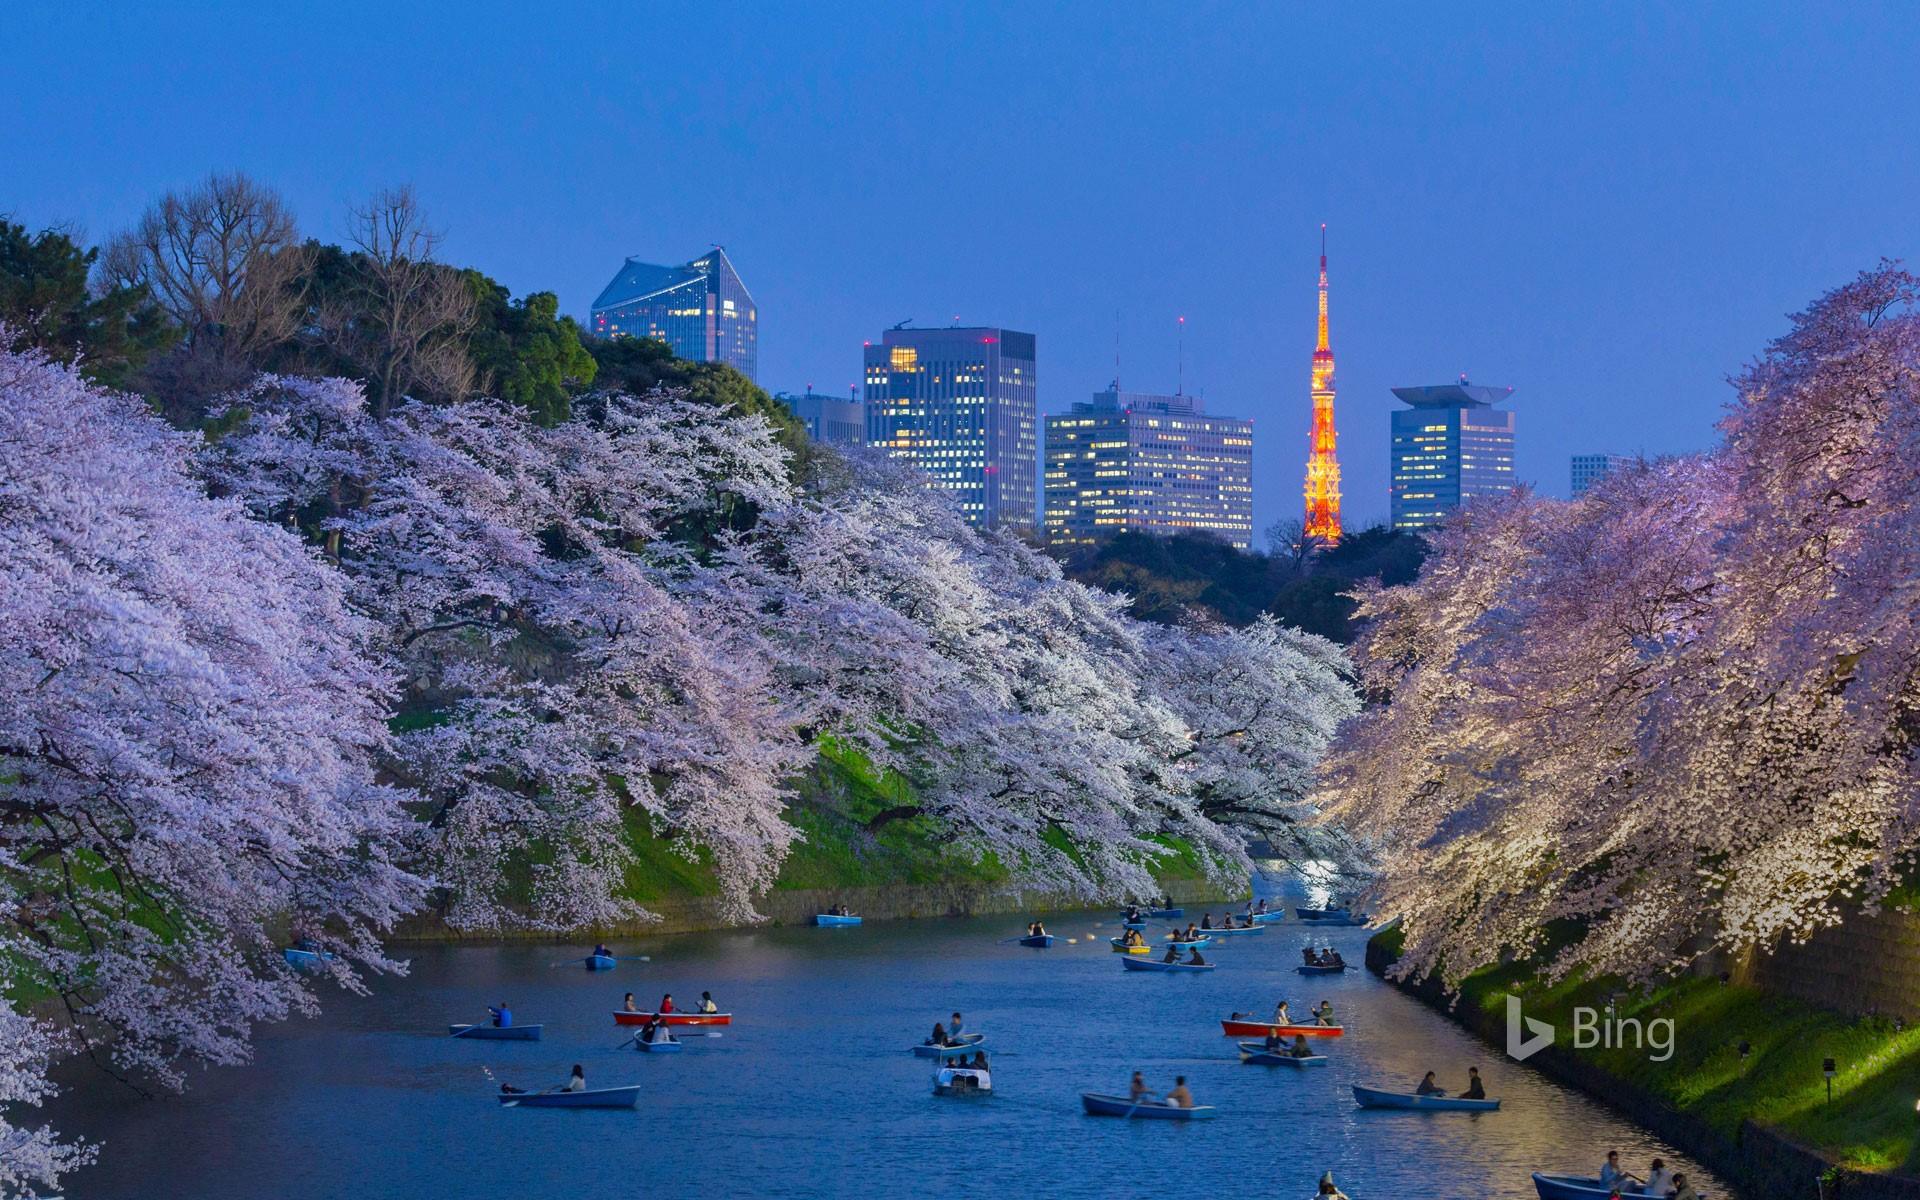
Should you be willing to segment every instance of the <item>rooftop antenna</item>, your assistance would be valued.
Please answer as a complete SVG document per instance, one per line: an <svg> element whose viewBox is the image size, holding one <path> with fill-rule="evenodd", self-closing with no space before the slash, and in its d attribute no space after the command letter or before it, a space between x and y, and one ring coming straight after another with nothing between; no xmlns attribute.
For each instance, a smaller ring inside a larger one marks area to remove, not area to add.
<svg viewBox="0 0 1920 1200"><path fill-rule="evenodd" d="M1184 395L1184 325L1185 319L1182 315L1178 320L1178 331L1177 352L1178 358L1176 395Z"/></svg>
<svg viewBox="0 0 1920 1200"><path fill-rule="evenodd" d="M891 327L889 331L900 331L908 329L913 323L914 318L908 318Z"/></svg>

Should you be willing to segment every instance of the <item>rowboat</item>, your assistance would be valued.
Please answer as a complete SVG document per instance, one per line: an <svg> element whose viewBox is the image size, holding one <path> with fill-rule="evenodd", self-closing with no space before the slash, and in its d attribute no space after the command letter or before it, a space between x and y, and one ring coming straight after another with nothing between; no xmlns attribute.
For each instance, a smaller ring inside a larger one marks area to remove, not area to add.
<svg viewBox="0 0 1920 1200"><path fill-rule="evenodd" d="M1139 921L1127 921L1122 923L1124 928L1139 931L1143 931L1149 926L1145 920Z"/></svg>
<svg viewBox="0 0 1920 1200"><path fill-rule="evenodd" d="M1309 1067L1324 1066L1328 1060L1325 1055L1295 1056L1286 1050L1268 1051L1262 1042L1243 1042L1239 1044L1242 1062L1253 1065L1286 1065L1296 1067Z"/></svg>
<svg viewBox="0 0 1920 1200"><path fill-rule="evenodd" d="M543 1025L538 1024L500 1027L487 1024L449 1024L449 1036L482 1040L514 1040L541 1041Z"/></svg>
<svg viewBox="0 0 1920 1200"><path fill-rule="evenodd" d="M501 1093L498 1097L502 1107L628 1108L637 1106L640 1086L633 1086L575 1091L557 1091L534 1093Z"/></svg>
<svg viewBox="0 0 1920 1200"><path fill-rule="evenodd" d="M1268 927L1263 924L1256 924L1249 927L1224 928L1218 927L1200 931L1212 936L1223 936L1264 934Z"/></svg>
<svg viewBox="0 0 1920 1200"><path fill-rule="evenodd" d="M1026 936L1019 939L1019 944L1026 947L1047 948L1057 939L1057 935L1044 934Z"/></svg>
<svg viewBox="0 0 1920 1200"><path fill-rule="evenodd" d="M1087 1114L1115 1116L1136 1119L1187 1120L1211 1119L1216 1114L1213 1106L1178 1107L1158 1101L1135 1102L1125 1097L1095 1093L1081 1093L1083 1106Z"/></svg>
<svg viewBox="0 0 1920 1200"><path fill-rule="evenodd" d="M635 1036L634 1043L637 1049L643 1052L658 1053L679 1051L683 1049L683 1043L673 1038L670 1033L660 1040L650 1041L641 1036Z"/></svg>
<svg viewBox="0 0 1920 1200"><path fill-rule="evenodd" d="M335 956L329 952L307 950L289 947L283 950L285 961L292 967L303 970L316 968L324 960L331 960Z"/></svg>
<svg viewBox="0 0 1920 1200"><path fill-rule="evenodd" d="M937 1096L989 1096L992 1088L990 1073L982 1069L943 1065L936 1072L933 1085L933 1094Z"/></svg>
<svg viewBox="0 0 1920 1200"><path fill-rule="evenodd" d="M1310 1023L1304 1024L1277 1024L1260 1022L1248 1019L1230 1018L1221 1020L1224 1035L1232 1037L1257 1037L1276 1036L1341 1037L1345 1031L1340 1025L1324 1026Z"/></svg>
<svg viewBox="0 0 1920 1200"><path fill-rule="evenodd" d="M936 1046L926 1042L912 1047L912 1053L917 1056L935 1058L949 1058L969 1055L982 1046L986 1036L982 1033L967 1033L943 1046Z"/></svg>
<svg viewBox="0 0 1920 1200"><path fill-rule="evenodd" d="M708 1013L693 1011L674 1011L664 1015L662 1023L671 1026L713 1026L731 1025L731 1013ZM656 1014L652 1012L638 1012L614 1011L615 1025L628 1026L648 1024Z"/></svg>
<svg viewBox="0 0 1920 1200"><path fill-rule="evenodd" d="M1296 971L1302 974L1307 975L1340 974L1347 970L1349 964L1343 963L1329 965L1321 964L1308 965L1302 964L1295 967Z"/></svg>
<svg viewBox="0 0 1920 1200"><path fill-rule="evenodd" d="M1294 911L1301 920L1325 920L1339 918L1344 918L1350 916L1350 910L1346 908L1324 908L1296 907Z"/></svg>
<svg viewBox="0 0 1920 1200"><path fill-rule="evenodd" d="M1122 960L1123 969L1137 971L1180 972L1200 972L1214 970L1216 965L1208 963L1195 964L1186 962L1166 962L1155 959L1129 957Z"/></svg>
<svg viewBox="0 0 1920 1200"><path fill-rule="evenodd" d="M1454 1097L1391 1092L1354 1083L1350 1088L1359 1107L1432 1111L1496 1111L1501 1104L1497 1099L1471 1100Z"/></svg>
<svg viewBox="0 0 1920 1200"><path fill-rule="evenodd" d="M822 913L815 916L815 924L822 927L839 926L859 926L862 922L862 917L850 915L839 915Z"/></svg>
<svg viewBox="0 0 1920 1200"><path fill-rule="evenodd" d="M1128 946L1120 938L1113 938L1110 942L1115 952L1142 955L1151 953L1153 948L1149 945L1143 944L1136 946Z"/></svg>
<svg viewBox="0 0 1920 1200"><path fill-rule="evenodd" d="M1253 914L1251 918L1254 922L1263 924L1284 919L1284 910L1277 909L1267 912Z"/></svg>
<svg viewBox="0 0 1920 1200"><path fill-rule="evenodd" d="M587 970L591 971L612 970L617 966L617 959L611 956L597 955L591 955L587 957L585 965Z"/></svg>
<svg viewBox="0 0 1920 1200"><path fill-rule="evenodd" d="M1205 946L1212 943L1213 939L1209 936L1203 936L1190 940L1181 939L1169 934L1168 939L1164 939L1165 944L1182 949L1190 949Z"/></svg>
<svg viewBox="0 0 1920 1200"><path fill-rule="evenodd" d="M1319 918L1303 918L1303 924L1319 927L1350 927L1365 926L1370 922L1367 917L1348 914L1341 914Z"/></svg>
<svg viewBox="0 0 1920 1200"><path fill-rule="evenodd" d="M1148 915L1153 918L1159 918L1170 919L1184 917L1184 909L1179 907L1159 908L1149 910Z"/></svg>
<svg viewBox="0 0 1920 1200"><path fill-rule="evenodd" d="M1601 1187L1597 1178L1593 1177L1534 1173L1531 1177L1541 1200L1604 1200L1613 1194L1611 1189ZM1642 1184L1629 1182L1619 1190L1621 1196L1637 1196L1645 1194ZM1704 1197L1705 1193L1695 1190L1695 1197Z"/></svg>

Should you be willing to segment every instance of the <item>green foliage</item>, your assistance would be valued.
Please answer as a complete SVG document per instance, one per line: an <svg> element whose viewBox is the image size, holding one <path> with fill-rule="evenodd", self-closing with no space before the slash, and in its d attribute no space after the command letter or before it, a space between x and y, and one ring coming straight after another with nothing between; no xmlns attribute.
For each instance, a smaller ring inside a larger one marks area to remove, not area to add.
<svg viewBox="0 0 1920 1200"><path fill-rule="evenodd" d="M676 358L669 344L658 339L629 337L605 338L588 337L584 345L597 364L596 387L639 395L658 387L685 388L689 400L742 414L764 417L776 430L778 442L795 455L804 455L809 448L804 425L781 403L728 364L693 362Z"/></svg>
<svg viewBox="0 0 1920 1200"><path fill-rule="evenodd" d="M1270 606L1271 610L1285 622L1298 628L1343 643L1348 642L1353 635L1351 619L1358 603L1344 594L1355 584L1353 579L1329 573L1317 573L1293 578L1282 587Z"/></svg>
<svg viewBox="0 0 1920 1200"><path fill-rule="evenodd" d="M582 342L580 329L571 317L559 315L557 298L552 292L535 292L511 302L509 290L476 270L465 273L475 295L477 324L470 341L470 354L482 380L481 392L527 408L541 425L556 425L569 417L571 396L594 380L599 366Z"/></svg>
<svg viewBox="0 0 1920 1200"><path fill-rule="evenodd" d="M150 302L145 288L112 287L96 297L89 292L89 276L99 251L78 246L65 232L53 228L31 235L25 227L0 218L0 319L28 344L64 360L81 354L83 374L110 387L126 387L140 367L173 344L178 335L160 310Z"/></svg>

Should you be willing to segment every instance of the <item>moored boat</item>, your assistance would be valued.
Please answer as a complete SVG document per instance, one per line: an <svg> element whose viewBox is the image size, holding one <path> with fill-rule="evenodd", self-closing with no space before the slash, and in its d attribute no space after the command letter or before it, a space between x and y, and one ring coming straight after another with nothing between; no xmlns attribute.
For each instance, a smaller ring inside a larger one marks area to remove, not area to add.
<svg viewBox="0 0 1920 1200"><path fill-rule="evenodd" d="M1047 948L1057 939L1057 935L1047 934L1027 935L1019 939L1019 944L1026 947Z"/></svg>
<svg viewBox="0 0 1920 1200"><path fill-rule="evenodd" d="M937 1096L987 1096L991 1094L992 1086L990 1072L983 1069L944 1065L936 1071L933 1086L933 1094Z"/></svg>
<svg viewBox="0 0 1920 1200"><path fill-rule="evenodd" d="M1351 1088L1357 1105L1364 1108L1434 1111L1497 1111L1500 1105L1499 1099L1472 1100L1456 1097L1394 1092L1352 1083Z"/></svg>
<svg viewBox="0 0 1920 1200"><path fill-rule="evenodd" d="M449 1037L479 1040L512 1040L541 1041L543 1025L538 1024L500 1027L488 1024L449 1024Z"/></svg>
<svg viewBox="0 0 1920 1200"><path fill-rule="evenodd" d="M569 1091L561 1090L533 1093L527 1092L499 1093L498 1098L502 1107L628 1108L636 1107L640 1089L637 1084L623 1087Z"/></svg>
<svg viewBox="0 0 1920 1200"><path fill-rule="evenodd" d="M949 1058L969 1055L981 1047L985 1039L984 1033L968 1033L950 1041L947 1045L938 1046L928 1043L923 1043L912 1047L912 1053L919 1057L940 1058Z"/></svg>
<svg viewBox="0 0 1920 1200"><path fill-rule="evenodd" d="M1178 972L1205 972L1216 968L1212 963L1166 962L1157 959L1134 957L1129 957L1122 960L1123 969L1137 971Z"/></svg>
<svg viewBox="0 0 1920 1200"><path fill-rule="evenodd" d="M1345 1031L1340 1025L1325 1026L1311 1023L1301 1024L1277 1024L1236 1017L1221 1020L1223 1034L1232 1037L1257 1037L1276 1036L1341 1037Z"/></svg>
<svg viewBox="0 0 1920 1200"><path fill-rule="evenodd" d="M826 927L839 926L859 926L862 922L862 918L854 915L841 915L822 913L816 914L815 921L816 926Z"/></svg>
<svg viewBox="0 0 1920 1200"><path fill-rule="evenodd" d="M707 1013L695 1011L674 1011L664 1015L662 1024L673 1026L718 1026L731 1024L732 1013ZM632 1012L617 1010L613 1013L616 1025L627 1026L648 1024L656 1014L650 1011Z"/></svg>
<svg viewBox="0 0 1920 1200"><path fill-rule="evenodd" d="M1284 1065L1296 1067L1309 1067L1324 1066L1328 1060L1325 1055L1296 1056L1284 1049L1276 1051L1267 1049L1262 1042L1243 1042L1239 1045L1242 1062L1253 1065Z"/></svg>
<svg viewBox="0 0 1920 1200"><path fill-rule="evenodd" d="M1081 1093L1083 1107L1088 1115L1116 1116L1133 1119L1186 1120L1210 1119L1215 1115L1215 1108L1209 1105L1184 1108L1157 1101L1136 1102L1122 1096L1094 1093Z"/></svg>

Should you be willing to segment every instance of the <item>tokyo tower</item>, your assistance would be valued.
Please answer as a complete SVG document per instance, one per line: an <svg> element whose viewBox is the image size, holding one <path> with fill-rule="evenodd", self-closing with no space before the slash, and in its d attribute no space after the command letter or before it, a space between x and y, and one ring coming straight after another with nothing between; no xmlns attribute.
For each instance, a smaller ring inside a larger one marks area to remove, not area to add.
<svg viewBox="0 0 1920 1200"><path fill-rule="evenodd" d="M1342 534L1340 511L1340 470L1336 455L1334 361L1329 342L1327 261L1323 223L1320 262L1318 336L1312 359L1311 397L1313 408L1310 450L1305 479L1305 536L1328 548L1338 543Z"/></svg>

